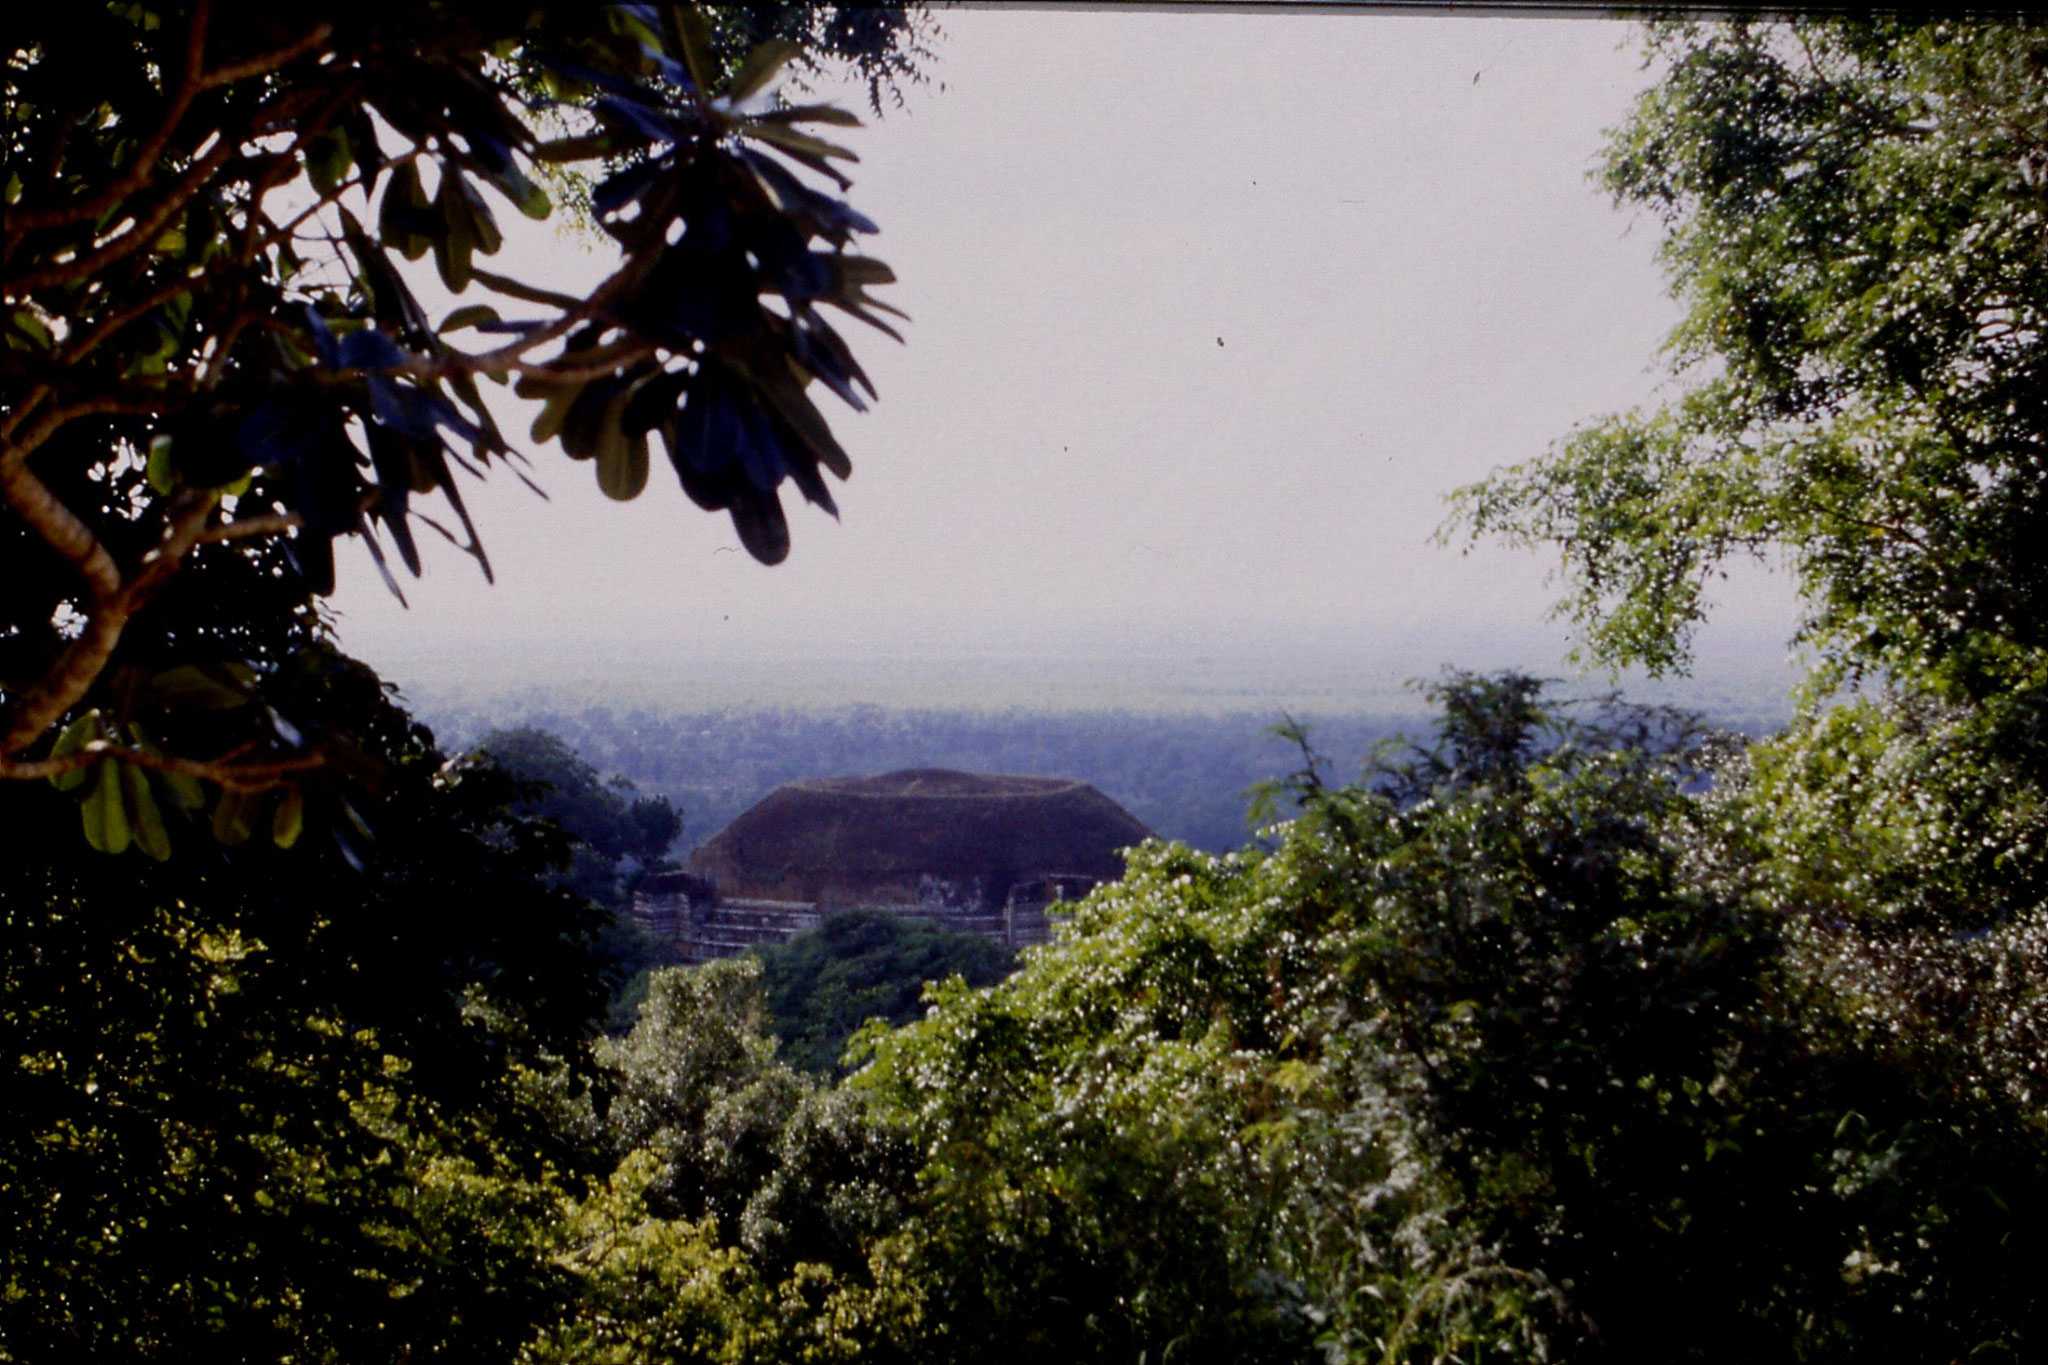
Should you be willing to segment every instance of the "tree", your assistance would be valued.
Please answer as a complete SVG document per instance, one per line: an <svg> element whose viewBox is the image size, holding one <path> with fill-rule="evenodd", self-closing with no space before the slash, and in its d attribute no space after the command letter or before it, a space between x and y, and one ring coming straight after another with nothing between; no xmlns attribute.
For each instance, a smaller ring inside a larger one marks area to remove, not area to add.
<svg viewBox="0 0 2048 1365"><path fill-rule="evenodd" d="M780 485L830 510L825 471L845 477L849 462L806 390L815 383L860 409L868 379L820 308L829 304L893 334L869 290L891 274L851 246L875 225L797 172L848 185L837 164L853 156L810 130L857 120L832 107L769 102L767 88L791 58L856 57L877 93L911 68L919 26L901 7L865 15L768 4L714 13L692 7L355 4L304 14L233 0L101 5L14 31L5 67L4 406L0 427L0 777L50 777L82 794L86 834L100 848L166 853L165 816L210 800L218 825L238 826L245 798L354 761L348 741L284 696L293 660L248 649L245 618L311 613L333 582L332 541L348 533L418 573L415 524L443 533L489 568L457 479L518 459L479 383L508 384L544 404L531 436L593 466L606 493L630 499L644 488L654 435L693 502L729 514L751 553L772 564L789 550ZM577 299L481 266L502 245L501 210L546 216L553 184L583 177L591 218L620 248L621 266L590 296ZM475 298L434 323L407 282L407 264L430 255L446 289ZM231 599L179 588L198 577ZM453 523L421 510L438 493Z"/></svg>
<svg viewBox="0 0 2048 1365"><path fill-rule="evenodd" d="M493 766L445 757L368 669L340 654L320 610L336 535L358 533L413 565L424 495L441 493L481 562L453 476L510 457L480 381L544 388L565 447L623 496L656 431L698 502L736 510L752 549L777 556L783 478L813 497L844 459L803 389L817 380L858 401L863 377L817 305L870 309L859 289L887 270L847 250L866 220L801 177L849 157L806 131L845 114L765 102L777 65L858 57L878 98L918 49L904 10L847 16L775 4L724 10L373 4L306 13L200 0L184 5L109 4L10 28L6 73L0 463L0 777L51 780L80 797L89 841L161 861L77 856L78 808L25 779L0 783L9 854L0 876L0 1037L18 1066L0 1142L7 1219L0 1356L99 1360L505 1359L571 1315L581 1238L609 1205L582 1182L609 1172L589 1092L606 1084L590 1046L607 993L594 907L549 885L573 851L562 830L520 814L517 782ZM579 200L625 256L606 289L577 300L484 270L505 204L545 212L545 186ZM405 272L430 252L446 286L492 297L429 326ZM673 810L627 807L620 838L648 853L674 835ZM460 349L472 326L501 344Z"/></svg>
<svg viewBox="0 0 2048 1365"><path fill-rule="evenodd" d="M1527 678L1453 676L1436 690L1445 715L1435 745L1381 757L1360 783L1297 782L1300 815L1275 831L1277 848L1214 857L1156 843L1135 854L1128 876L1084 901L1060 936L993 989L938 988L922 1021L857 1039L871 1059L849 1082L926 1157L902 1232L958 1359L1304 1358L1318 1346L1329 1360L1830 1361L2025 1358L2048 1306L2032 1272L2048 1207L2041 1113L2024 1091L1953 1086L1951 1068L1911 1036L1872 1047L1869 1021L1844 1016L1779 907L1740 786L1697 790L1721 744L1673 714L1611 705L1574 717Z"/></svg>
<svg viewBox="0 0 2048 1365"><path fill-rule="evenodd" d="M1616 195L1664 217L1666 268L1688 312L1671 344L1682 393L1661 410L1610 417L1578 431L1549 453L1457 495L1465 528L1562 551L1570 614L1595 660L1681 668L1715 568L1728 556L1780 548L1796 573L1807 611L1801 633L1822 658L1799 719L1719 773L1728 817L1751 831L1755 896L1784 940L1782 988L1800 999L1799 1029L1842 1068L1886 1076L1899 1104L1843 1103L1844 1188L1883 1209L1841 1271L1866 1296L1915 1282L1920 1299L1903 1320L1940 1326L1939 1350L2021 1355L2041 1338L2043 1305L2022 1294L2005 1310L1983 1303L1973 1282L2001 1273L1942 1234L1951 1217L1986 1198L1948 1185L1942 1163L2005 1171L2000 1199L2044 1169L2048 1020L2048 635L2043 634L2041 541L2048 518L2048 255L2042 251L2048 183L2048 34L2035 24L1889 19L1653 27L1663 73L1610 143L1605 176ZM1845 1306L1828 1330L1850 1339L1877 1319Z"/></svg>
<svg viewBox="0 0 2048 1365"><path fill-rule="evenodd" d="M818 928L754 950L762 965L762 988L771 1026L790 1062L816 1075L843 1076L842 1054L850 1037L871 1017L895 1027L922 1016L925 986L957 976L975 988L995 983L1015 967L1015 952L993 940L870 909L854 909L827 916Z"/></svg>
<svg viewBox="0 0 2048 1365"><path fill-rule="evenodd" d="M11 1232L1 1253L0 1354L25 1360L188 1361L502 1356L556 1306L557 1270L525 1241L546 1172L584 1168L574 1135L523 1097L520 1077L535 1068L587 1089L594 1071L585 1045L608 993L593 947L599 919L587 903L545 884L568 850L560 832L509 812L515 785L491 767L447 764L365 670L335 659L320 712L373 743L380 779L354 798L374 835L310 838L287 851L260 840L232 849L197 840L163 865L93 855L77 845L73 813L26 783L0 784L0 819L13 834L0 876L0 1043L16 1062L0 1136L0 1201Z"/></svg>
<svg viewBox="0 0 2048 1365"><path fill-rule="evenodd" d="M857 1096L826 1089L775 1059L775 1041L764 1033L759 964L744 957L655 972L633 1028L597 1049L611 1082L602 1120L583 1103L584 1122L598 1130L615 1166L579 1200L568 1201L548 1236L561 1247L577 1288L567 1309L529 1351L542 1361L627 1361L904 1359L902 1345L917 1338L925 1285L906 1280L900 1267L878 1251L901 1223L916 1157L901 1135L870 1122Z"/></svg>
<svg viewBox="0 0 2048 1365"><path fill-rule="evenodd" d="M681 818L666 797L638 798L630 781L618 776L607 782L559 737L534 727L524 726L488 733L477 745L477 754L528 785L529 794L518 803L519 813L553 821L576 841L570 882L582 893L617 909L626 888L620 881L620 863L630 857L641 869L660 863L681 831Z"/></svg>
<svg viewBox="0 0 2048 1365"><path fill-rule="evenodd" d="M1866 1010L1871 989L1928 1026L1913 1036L1951 1054L1957 1077L2005 1075L2035 1095L2048 1094L2048 1073L2013 1062L2012 1021L2042 1030L2039 972L2017 946L2048 934L2048 602L2044 602L2048 497L2048 32L2035 24L1889 19L1653 27L1651 46L1666 70L1610 144L1605 179L1617 196L1664 218L1666 270L1688 311L1670 346L1686 391L1662 410L1611 417L1576 432L1552 452L1457 495L1467 528L1562 551L1572 614L1597 660L1678 667L1716 565L1727 556L1779 546L1796 572L1807 611L1802 633L1822 654L1810 716L1752 756L1780 905L1845 975L1844 1009ZM1839 683L1864 686L1865 696L1829 695Z"/></svg>
<svg viewBox="0 0 2048 1365"><path fill-rule="evenodd" d="M1459 493L1459 516L1469 531L1560 550L1568 592L1562 608L1584 629L1587 654L1600 662L1679 668L1717 568L1729 557L1781 548L1797 575L1807 608L1803 632L1844 675L1867 671L1965 701L2036 711L2048 671L2043 540L2048 534L2048 259L2040 249L2048 183L2048 33L2034 25L1887 19L1653 26L1650 52L1665 70L1609 145L1604 179L1617 198L1663 218L1665 269L1688 311L1669 348L1684 394L1660 410L1613 416L1580 429L1550 454Z"/></svg>

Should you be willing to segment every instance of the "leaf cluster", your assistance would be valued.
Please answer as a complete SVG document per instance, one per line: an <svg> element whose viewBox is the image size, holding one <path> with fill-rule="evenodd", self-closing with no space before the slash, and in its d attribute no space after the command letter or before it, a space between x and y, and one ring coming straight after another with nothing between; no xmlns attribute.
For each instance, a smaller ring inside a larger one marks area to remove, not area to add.
<svg viewBox="0 0 2048 1365"><path fill-rule="evenodd" d="M925 986L958 977L972 987L992 985L1015 967L1015 953L997 942L874 910L855 909L827 916L819 927L781 943L757 947L769 1024L790 1063L819 1076L844 1076L842 1057L851 1036L872 1017L894 1028L922 1016Z"/></svg>
<svg viewBox="0 0 2048 1365"><path fill-rule="evenodd" d="M1651 52L1663 73L1610 142L1603 175L1616 199L1662 217L1666 274L1687 312L1668 349L1682 392L1666 407L1591 422L1551 452L1457 494L1457 521L1472 532L1559 550L1567 591L1561 610L1583 627L1586 652L1599 662L1677 669L1725 560L1781 552L1797 574L1808 609L1804 631L1844 677L1867 671L1978 701L2039 688L2043 665L2041 556L2048 380L2048 259L2039 248L2048 190L2048 39L2032 24L1897 18L1670 24L1652 29Z"/></svg>
<svg viewBox="0 0 2048 1365"><path fill-rule="evenodd" d="M167 852L163 801L194 807L193 780L257 794L348 755L279 716L277 662L237 651L229 612L218 637L168 609L175 581L218 563L258 580L241 606L256 626L306 613L334 586L333 542L346 534L419 575L418 526L440 533L490 568L458 478L520 461L481 385L509 385L543 403L532 437L592 463L607 494L627 499L646 486L650 438L659 437L686 495L731 517L749 551L773 564L790 549L782 483L831 511L824 473L846 478L851 464L807 390L817 383L859 409L874 391L823 308L835 308L894 334L871 290L893 276L852 245L875 225L807 175L844 190L851 153L813 130L858 121L831 106L778 103L772 85L790 61L856 57L901 72L917 26L901 9L867 19L759 5L742 15L648 5L509 9L450 2L292 15L250 4L105 5L10 38L6 82L5 288L0 551L0 755L9 776L74 777L96 847ZM584 298L484 268L505 242L500 213L549 214L546 168L587 170L591 214L622 255L610 279ZM301 825L292 809L215 810L231 838L267 818L284 845ZM219 712L207 744L164 715L166 687ZM442 287L466 299L435 323L408 267L431 256ZM131 671L166 653L210 681L210 698L186 684ZM782 31L827 45L809 54Z"/></svg>
<svg viewBox="0 0 2048 1365"><path fill-rule="evenodd" d="M2012 981L1980 1012L1955 1012L1966 989L2016 965L2035 929L2014 928L1967 955L1854 952L1823 924L1783 915L1779 857L1762 844L1739 760L1722 753L1723 784L1702 794L1698 775L1713 753L1662 713L1559 717L1527 679L1450 677L1440 742L1385 760L1365 784L1309 790L1273 852L1214 858L1156 846L1082 906L1059 939L990 991L940 990L923 1022L863 1037L873 1061L851 1081L929 1154L912 1228L940 1283L959 1265L986 1270L952 1295L977 1349L1109 1359L1172 1349L1297 1359L1315 1342L1333 1359L1837 1360L1920 1359L1963 1343L1995 1353L2034 1339L2043 1305L2025 1270L2043 1197L2042 1129L2012 1060L2023 1037L1989 1019L2044 1016L2037 972ZM2002 1088L1964 1080L1998 1058L2012 1082ZM1976 1042L1942 1045L1941 1026L1972 1021Z"/></svg>

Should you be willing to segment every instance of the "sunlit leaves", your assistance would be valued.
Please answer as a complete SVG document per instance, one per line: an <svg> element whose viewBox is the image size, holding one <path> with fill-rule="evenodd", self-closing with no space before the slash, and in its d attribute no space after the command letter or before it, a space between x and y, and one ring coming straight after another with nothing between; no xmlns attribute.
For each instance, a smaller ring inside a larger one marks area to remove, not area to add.
<svg viewBox="0 0 2048 1365"><path fill-rule="evenodd" d="M1609 145L1606 180L1619 201L1657 211L1669 229L1662 256L1687 316L1672 339L1672 362L1691 388L1658 414L1618 417L1584 427L1552 452L1461 494L1458 519L1468 530L1559 550L1567 593L1562 609L1585 629L1588 654L1603 662L1678 669L1726 559L1775 547L1798 576L1807 608L1806 635L1846 672L1865 668L1976 700L2028 682L2042 667L2041 557L2033 552L2048 514L2039 468L2048 433L2048 267L2039 248L2048 107L2039 30L2000 23L1878 20L1663 27L1652 44L1669 65Z"/></svg>

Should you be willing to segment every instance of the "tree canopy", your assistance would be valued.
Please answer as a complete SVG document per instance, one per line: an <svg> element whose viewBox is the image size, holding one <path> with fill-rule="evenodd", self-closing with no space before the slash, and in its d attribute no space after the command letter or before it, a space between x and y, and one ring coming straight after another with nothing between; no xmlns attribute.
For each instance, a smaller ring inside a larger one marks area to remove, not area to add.
<svg viewBox="0 0 2048 1365"><path fill-rule="evenodd" d="M992 985L1017 965L1014 951L989 939L871 909L852 909L827 916L818 928L755 950L762 963L762 990L769 1028L780 1041L784 1058L817 1076L844 1075L843 1056L849 1038L872 1017L897 1026L922 1017L924 987L956 977L974 987Z"/></svg>
<svg viewBox="0 0 2048 1365"><path fill-rule="evenodd" d="M530 786L531 794L520 802L521 812L556 821L570 835L610 861L634 858L643 868L661 861L681 831L682 820L666 797L639 798L631 781L619 776L605 781L589 763L553 733L534 727L522 726L489 732L476 746L476 752Z"/></svg>
<svg viewBox="0 0 2048 1365"><path fill-rule="evenodd" d="M417 527L445 535L490 569L459 480L522 459L483 391L504 384L543 404L530 438L589 464L610 497L640 494L656 437L688 498L730 516L749 552L771 564L789 551L782 485L828 510L850 463L808 392L814 385L861 409L873 391L825 306L893 333L870 289L892 276L853 244L876 226L838 197L852 153L815 130L858 121L840 109L772 99L770 86L790 60L856 59L879 93L913 72L919 24L902 9L818 12L799 6L363 4L300 13L229 0L88 6L52 22L11 25L5 72L4 348L0 348L0 776L53 778L77 792L94 845L163 855L181 812L212 804L217 826L240 829L249 795L282 790L313 769L347 767L361 752L290 696L294 654L253 649L248 623L312 613L333 584L333 541L346 534L418 574ZM619 250L619 267L587 298L490 271L506 210L544 218L557 185L584 186L589 216ZM430 319L408 279L426 257L461 306Z"/></svg>
<svg viewBox="0 0 2048 1365"><path fill-rule="evenodd" d="M1865 670L1973 701L2040 696L2048 665L2042 545L2048 531L2048 261L2041 248L2048 179L2048 34L2035 25L1895 20L1661 25L1651 30L1651 55L1666 69L1609 144L1603 176L1617 200L1658 214L1667 230L1662 259L1686 314L1668 350L1683 393L1664 408L1609 417L1578 430L1550 454L1460 493L1461 518L1472 532L1552 547L1562 553L1569 613L1596 660L1680 667L1717 570L1730 556L1782 552L1806 595L1805 635L1844 671Z"/></svg>

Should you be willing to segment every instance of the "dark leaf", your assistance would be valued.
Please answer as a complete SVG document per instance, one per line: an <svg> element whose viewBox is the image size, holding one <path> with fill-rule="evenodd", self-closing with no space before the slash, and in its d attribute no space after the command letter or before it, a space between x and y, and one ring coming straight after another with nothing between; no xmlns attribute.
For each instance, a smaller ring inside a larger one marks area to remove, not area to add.
<svg viewBox="0 0 2048 1365"><path fill-rule="evenodd" d="M773 492L749 492L734 500L730 512L735 529L748 552L764 565L775 565L786 559L790 548L790 538L786 520L777 495Z"/></svg>

